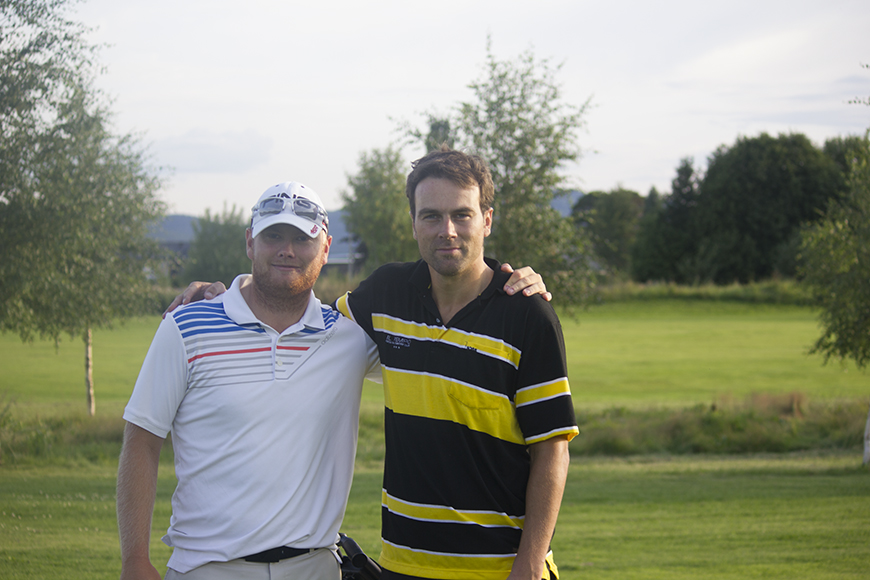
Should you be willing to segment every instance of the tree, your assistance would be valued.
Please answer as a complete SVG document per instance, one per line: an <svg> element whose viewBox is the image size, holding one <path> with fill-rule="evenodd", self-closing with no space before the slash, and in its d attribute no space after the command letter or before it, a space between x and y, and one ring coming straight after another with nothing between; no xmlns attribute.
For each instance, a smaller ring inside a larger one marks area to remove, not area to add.
<svg viewBox="0 0 870 580"><path fill-rule="evenodd" d="M4 255L0 265L0 327L30 341L35 335L59 341L62 334L83 337L86 353L85 376L89 413L94 414L91 328L111 325L117 318L143 312L151 295L146 268L157 251L156 244L147 238L147 227L161 215L162 206L154 196L160 181L149 171L142 148L132 136L114 136L109 130L108 113L94 87L93 48L84 41L85 28L66 18L67 0L0 0L0 173L0 244Z"/></svg>
<svg viewBox="0 0 870 580"><path fill-rule="evenodd" d="M804 284L810 288L821 308L820 320L823 331L810 352L823 354L826 364L832 356L843 361L850 358L861 368L865 368L870 356L870 227L870 129L861 140L851 137L837 142L827 141L825 149L830 156L832 151L845 152L842 163L846 164L846 190L841 200L831 200L822 220L802 232L800 266ZM870 414L869 412L864 435L864 465L870 464ZM870 105L870 99L856 99L849 103ZM861 65L869 70L870 65Z"/></svg>
<svg viewBox="0 0 870 580"><path fill-rule="evenodd" d="M530 50L522 54L514 61L500 61L495 58L488 42L487 59L482 77L469 85L475 98L460 104L452 124L457 144L481 155L489 164L495 185L494 222L493 232L487 241L486 253L502 261L532 266L544 276L556 295L570 303L579 303L584 299L592 283L589 261L589 244L582 231L551 207L551 202L563 179L559 171L566 163L579 160L578 132L583 126L588 101L579 106L564 102L556 75L561 67L552 67L547 60L538 60Z"/></svg>
<svg viewBox="0 0 870 580"><path fill-rule="evenodd" d="M0 183L3 187L3 201L7 202L10 195L18 188L25 186L28 175L26 168L35 163L36 141L58 123L62 108L71 101L71 95L82 91L94 69L92 58L94 49L85 42L84 35L87 31L81 24L65 19L67 0L0 0L0 137Z"/></svg>
<svg viewBox="0 0 870 580"><path fill-rule="evenodd" d="M835 162L843 175L847 176L851 170L852 163L863 147L863 140L861 136L855 135L833 137L825 141L822 151Z"/></svg>
<svg viewBox="0 0 870 580"><path fill-rule="evenodd" d="M660 201L653 199L653 208L646 212L640 225L637 240L633 249L632 276L636 281L661 280L682 283L695 283L699 276L699 266L696 260L698 231L697 216L700 177L694 166L694 160L688 157L681 160L671 185L671 192Z"/></svg>
<svg viewBox="0 0 870 580"><path fill-rule="evenodd" d="M637 192L619 187L607 192L590 192L579 199L572 209L572 213L578 225L587 229L595 252L612 273L628 273L631 261L631 250L635 243L645 200Z"/></svg>
<svg viewBox="0 0 870 580"><path fill-rule="evenodd" d="M698 206L701 237L698 252L701 261L705 266L701 277L719 283L746 282L768 278L776 272L776 262L783 259L782 252L792 243L802 223L817 219L830 200L843 192L843 176L833 161L801 134L784 134L774 138L764 133L755 138L741 138L730 148L721 147L711 156L706 174L701 184Z"/></svg>
<svg viewBox="0 0 870 580"><path fill-rule="evenodd" d="M804 284L810 288L821 310L820 319L823 332L809 352L822 354L826 363L832 356L841 360L852 359L859 368L864 368L870 360L870 257L870 131L863 138L862 148L856 149L847 178L847 190L842 200L831 200L823 220L803 231L800 248L801 270ZM864 464L870 463L870 415L869 413L865 433Z"/></svg>
<svg viewBox="0 0 870 580"><path fill-rule="evenodd" d="M719 284L764 279L776 274L794 275L800 224L817 219L829 200L842 194L844 180L833 153L825 154L801 134L781 135L775 138L763 134L754 138L741 138L731 147L722 146L708 159L708 167L702 178L696 174L691 159L682 159L670 195L665 197L659 218L643 222L639 240L650 248L636 247L635 279L642 281L653 279L689 283L712 281Z"/></svg>
<svg viewBox="0 0 870 580"><path fill-rule="evenodd" d="M821 307L822 336L817 340L811 352L822 354L826 361L832 357L844 360L850 358L861 368L870 361L870 272L870 134L864 136L862 148L857 151L848 176L846 193L843 199L832 199L822 220L802 231L801 253L803 282L812 289L817 302Z"/></svg>
<svg viewBox="0 0 870 580"><path fill-rule="evenodd" d="M221 215L212 215L207 208L204 217L194 224L195 237L191 245L187 264L184 270L184 284L197 280L220 280L227 284L231 283L237 275L251 272L251 262L246 253L245 232L248 226L248 220L241 210L234 205L229 211L225 206Z"/></svg>
<svg viewBox="0 0 870 580"><path fill-rule="evenodd" d="M657 274L665 269L664 262L664 256L665 252L660 233L663 208L663 200L656 188L652 186L644 201L643 211L638 224L638 232L631 250L631 264L630 273L633 280L644 281L655 279Z"/></svg>
<svg viewBox="0 0 870 580"><path fill-rule="evenodd" d="M349 191L343 192L346 225L349 231L359 241L361 250L365 255L365 269L370 272L380 265L391 262L415 260L419 258L417 246L412 233L408 202L405 193L406 172L400 152L392 147L362 153L358 160L359 170L355 175L348 175Z"/></svg>
<svg viewBox="0 0 870 580"><path fill-rule="evenodd" d="M399 122L398 131L405 136L401 145L422 144L424 154L440 149L441 145L445 144L453 148L456 140L455 129L451 123L451 117L429 112L425 114L427 126L426 133L406 121Z"/></svg>

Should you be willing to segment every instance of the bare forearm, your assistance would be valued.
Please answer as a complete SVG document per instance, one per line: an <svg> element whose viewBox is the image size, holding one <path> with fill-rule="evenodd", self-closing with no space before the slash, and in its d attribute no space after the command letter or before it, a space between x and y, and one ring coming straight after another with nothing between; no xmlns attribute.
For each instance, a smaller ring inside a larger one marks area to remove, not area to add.
<svg viewBox="0 0 870 580"><path fill-rule="evenodd" d="M527 489L525 521L519 549L509 578L513 580L523 578L534 580L539 580L543 578L546 557L555 528L564 490L570 458L568 452L568 442L566 438L556 438L533 445L530 449L531 457L531 469Z"/></svg>
<svg viewBox="0 0 870 580"><path fill-rule="evenodd" d="M155 500L159 455L163 439L156 436L132 424L128 424L125 429L124 445L120 456L117 489L117 512L122 563L123 568L128 570L143 567L150 568L149 552L152 518Z"/></svg>

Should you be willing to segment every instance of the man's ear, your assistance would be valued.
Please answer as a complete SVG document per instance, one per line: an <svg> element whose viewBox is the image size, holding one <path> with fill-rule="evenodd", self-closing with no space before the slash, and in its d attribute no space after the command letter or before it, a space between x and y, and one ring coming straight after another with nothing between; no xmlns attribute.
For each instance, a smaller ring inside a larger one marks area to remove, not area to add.
<svg viewBox="0 0 870 580"><path fill-rule="evenodd" d="M246 253L249 259L253 260L253 247L254 239L252 233L252 229L248 228L245 233L246 239Z"/></svg>
<svg viewBox="0 0 870 580"><path fill-rule="evenodd" d="M324 242L323 259L322 264L326 264L328 261L328 256L331 245L333 239L331 235L326 234Z"/></svg>

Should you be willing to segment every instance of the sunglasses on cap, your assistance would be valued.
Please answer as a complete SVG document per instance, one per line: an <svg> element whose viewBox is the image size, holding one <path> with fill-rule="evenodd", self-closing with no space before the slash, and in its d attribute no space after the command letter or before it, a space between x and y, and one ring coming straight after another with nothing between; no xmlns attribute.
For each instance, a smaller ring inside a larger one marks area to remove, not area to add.
<svg viewBox="0 0 870 580"><path fill-rule="evenodd" d="M262 201L252 208L252 212L261 218L282 213L290 213L303 218L320 225L328 230L328 220L327 213L317 204L307 199L299 197L294 198L280 197L272 197Z"/></svg>

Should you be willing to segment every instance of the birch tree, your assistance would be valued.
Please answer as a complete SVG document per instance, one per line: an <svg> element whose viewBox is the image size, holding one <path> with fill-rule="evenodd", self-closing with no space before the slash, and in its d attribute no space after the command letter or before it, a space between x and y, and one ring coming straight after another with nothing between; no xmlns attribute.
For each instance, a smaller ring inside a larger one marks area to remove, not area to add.
<svg viewBox="0 0 870 580"><path fill-rule="evenodd" d="M156 245L146 237L148 226L161 215L162 206L155 196L160 181L148 167L144 150L133 136L115 136L110 130L105 98L94 88L96 48L86 42L86 28L68 18L69 0L0 0L0 223L0 245L4 256L0 264L0 329L17 333L25 341L38 336L58 341L63 334L83 339L85 350L85 386L89 414L95 414L92 373L92 328L109 326L118 318L143 312L151 291L147 276L149 262L156 254Z"/></svg>

